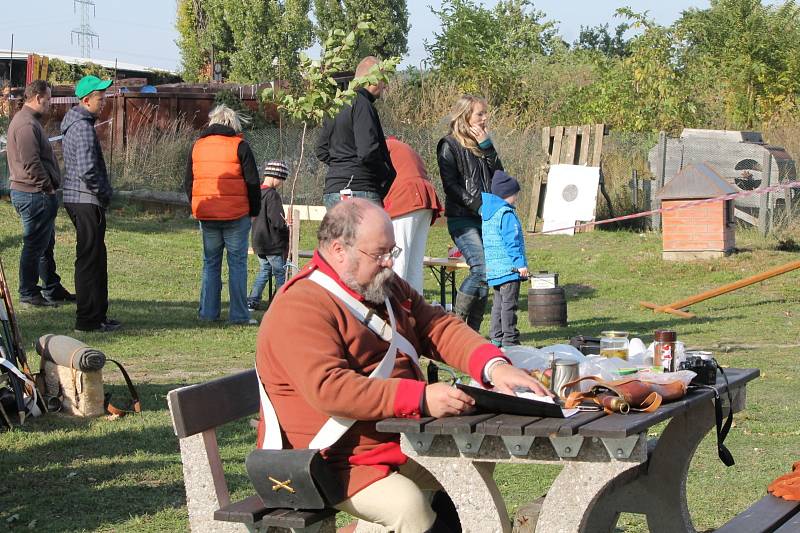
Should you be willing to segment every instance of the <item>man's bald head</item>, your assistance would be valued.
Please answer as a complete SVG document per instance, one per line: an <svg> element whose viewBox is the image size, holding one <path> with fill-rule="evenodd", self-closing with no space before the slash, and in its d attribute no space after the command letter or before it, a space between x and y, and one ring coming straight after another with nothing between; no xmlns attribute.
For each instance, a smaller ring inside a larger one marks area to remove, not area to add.
<svg viewBox="0 0 800 533"><path fill-rule="evenodd" d="M356 68L355 75L356 77L360 77L368 74L372 67L379 63L379 60L374 56L366 56L361 60Z"/></svg>
<svg viewBox="0 0 800 533"><path fill-rule="evenodd" d="M365 222L372 223L381 221L391 226L391 222L385 211L375 203L361 198L352 198L340 202L327 212L319 227L317 235L320 249L325 249L336 240L349 247L355 244L359 235L359 230Z"/></svg>
<svg viewBox="0 0 800 533"><path fill-rule="evenodd" d="M367 56L361 60L356 69L355 74L356 77L361 77L369 74L372 68L381 62L374 56ZM379 98L382 94L385 87L384 81L374 85L366 85L364 88L376 98Z"/></svg>

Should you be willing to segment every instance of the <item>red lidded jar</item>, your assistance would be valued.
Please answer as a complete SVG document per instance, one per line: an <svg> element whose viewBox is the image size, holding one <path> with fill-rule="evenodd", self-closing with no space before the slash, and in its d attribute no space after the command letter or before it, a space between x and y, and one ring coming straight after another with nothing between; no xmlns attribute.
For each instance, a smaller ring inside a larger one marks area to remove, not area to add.
<svg viewBox="0 0 800 533"><path fill-rule="evenodd" d="M675 352L677 336L677 332L670 330L657 330L655 333L653 359L653 366L657 367L661 366L665 372L672 372L676 370L675 365Z"/></svg>

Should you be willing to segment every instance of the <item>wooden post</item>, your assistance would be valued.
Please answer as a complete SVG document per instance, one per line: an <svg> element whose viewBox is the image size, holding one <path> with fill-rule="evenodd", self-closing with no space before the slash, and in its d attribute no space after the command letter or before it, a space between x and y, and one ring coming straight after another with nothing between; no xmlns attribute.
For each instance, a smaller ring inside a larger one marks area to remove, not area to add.
<svg viewBox="0 0 800 533"><path fill-rule="evenodd" d="M605 124L596 124L594 127L594 146L590 166L601 166L601 160L603 143L603 139L605 131Z"/></svg>
<svg viewBox="0 0 800 533"><path fill-rule="evenodd" d="M290 244L289 255L290 265L287 271L286 279L288 280L299 271L299 264L300 220L300 210L292 208L291 214L290 233Z"/></svg>
<svg viewBox="0 0 800 533"><path fill-rule="evenodd" d="M576 164L576 159L575 155L577 139L577 126L568 126L565 130L566 144L564 157L562 162L566 164Z"/></svg>
<svg viewBox="0 0 800 533"><path fill-rule="evenodd" d="M765 235L770 231L770 214L772 210L770 207L770 193L762 193L759 198L758 227L760 232ZM762 176L761 186L767 186L771 185L771 161L772 157L770 152L765 149L765 154L763 159Z"/></svg>
<svg viewBox="0 0 800 533"><path fill-rule="evenodd" d="M656 186L655 190L651 190L651 194L655 194L659 190L665 185L666 160L667 150L667 139L665 130L659 133L657 157L656 180ZM653 230L661 230L661 214L653 214L651 217L652 226ZM652 196L651 201L654 208L659 208L661 203Z"/></svg>

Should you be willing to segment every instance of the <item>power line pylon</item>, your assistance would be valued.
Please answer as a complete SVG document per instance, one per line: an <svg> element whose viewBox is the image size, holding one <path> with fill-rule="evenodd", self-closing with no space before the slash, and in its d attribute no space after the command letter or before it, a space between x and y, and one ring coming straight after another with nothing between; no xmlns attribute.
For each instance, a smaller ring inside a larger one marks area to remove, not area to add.
<svg viewBox="0 0 800 533"><path fill-rule="evenodd" d="M82 58L89 58L91 48L93 48L96 41L99 48L99 35L93 31L89 23L90 13L90 7L92 12L92 16L96 16L95 2L92 0L73 0L73 7L75 12L80 4L81 21L80 26L71 31L71 44L76 39Z"/></svg>

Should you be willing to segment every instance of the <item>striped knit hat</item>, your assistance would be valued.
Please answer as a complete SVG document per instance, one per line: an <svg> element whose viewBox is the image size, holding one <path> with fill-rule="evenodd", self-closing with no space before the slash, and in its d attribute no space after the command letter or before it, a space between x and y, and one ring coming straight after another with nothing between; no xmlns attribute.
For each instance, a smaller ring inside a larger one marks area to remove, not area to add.
<svg viewBox="0 0 800 533"><path fill-rule="evenodd" d="M265 163L263 169L262 173L264 177L271 177L283 180L287 179L289 172L286 162L279 160L270 160Z"/></svg>

